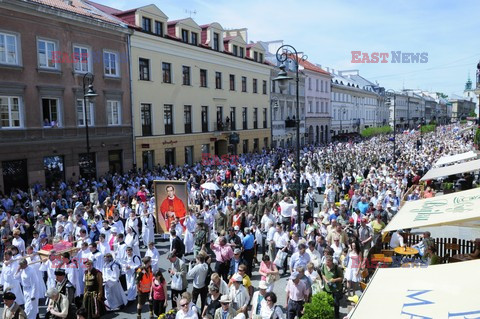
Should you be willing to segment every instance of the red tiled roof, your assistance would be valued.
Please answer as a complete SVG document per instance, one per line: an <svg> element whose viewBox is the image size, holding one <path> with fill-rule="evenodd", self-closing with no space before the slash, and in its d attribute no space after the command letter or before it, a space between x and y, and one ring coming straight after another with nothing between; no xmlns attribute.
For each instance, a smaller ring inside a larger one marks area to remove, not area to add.
<svg viewBox="0 0 480 319"><path fill-rule="evenodd" d="M211 24L204 24L206 25L202 25L198 26L202 29L205 29L209 27L210 27Z"/></svg>
<svg viewBox="0 0 480 319"><path fill-rule="evenodd" d="M189 18L184 18L182 19L172 20L167 22L167 24L168 26L175 25L179 22L185 20Z"/></svg>
<svg viewBox="0 0 480 319"><path fill-rule="evenodd" d="M331 74L321 68L310 62L305 60L305 61L300 60L299 63L302 66L306 69L312 71L327 75L329 75Z"/></svg>
<svg viewBox="0 0 480 319"><path fill-rule="evenodd" d="M119 13L122 13L122 11L115 8L110 7L105 5L94 2L93 1L85 0L85 2L108 14L111 15L115 15ZM136 10L135 8L134 10Z"/></svg>
<svg viewBox="0 0 480 319"><path fill-rule="evenodd" d="M97 8L93 5L81 0L71 0L72 5L70 5L66 2L62 0L30 0L33 2L43 5L70 12L76 14L81 15L111 23L119 25L121 24L121 20Z"/></svg>
<svg viewBox="0 0 480 319"><path fill-rule="evenodd" d="M224 37L223 40L225 42L227 42L233 39L234 38L236 37L234 36L226 36L228 37Z"/></svg>

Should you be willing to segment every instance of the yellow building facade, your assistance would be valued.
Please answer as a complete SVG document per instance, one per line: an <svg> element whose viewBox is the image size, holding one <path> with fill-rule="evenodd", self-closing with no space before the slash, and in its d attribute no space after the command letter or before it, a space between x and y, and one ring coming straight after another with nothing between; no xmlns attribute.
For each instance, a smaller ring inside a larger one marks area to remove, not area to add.
<svg viewBox="0 0 480 319"><path fill-rule="evenodd" d="M150 5L118 15L137 27L131 38L131 56L132 100L137 168L149 169L156 165L181 165L201 161L203 153L207 153L211 155L238 154L257 151L269 146L271 133L270 126L269 91L270 66L264 62L264 50L259 44L248 44L246 30L225 30L217 23L199 26L190 18L174 21L168 21L168 17L154 5Z"/></svg>

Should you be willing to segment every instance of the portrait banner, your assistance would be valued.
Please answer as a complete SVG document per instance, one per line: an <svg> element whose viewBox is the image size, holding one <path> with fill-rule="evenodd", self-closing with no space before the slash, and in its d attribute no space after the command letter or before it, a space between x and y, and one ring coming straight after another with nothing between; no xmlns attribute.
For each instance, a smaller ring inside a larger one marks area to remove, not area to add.
<svg viewBox="0 0 480 319"><path fill-rule="evenodd" d="M177 218L183 227L186 214L188 207L188 200L187 185L186 181L161 181L157 180L153 182L154 184L157 230L161 233L168 233L171 225Z"/></svg>

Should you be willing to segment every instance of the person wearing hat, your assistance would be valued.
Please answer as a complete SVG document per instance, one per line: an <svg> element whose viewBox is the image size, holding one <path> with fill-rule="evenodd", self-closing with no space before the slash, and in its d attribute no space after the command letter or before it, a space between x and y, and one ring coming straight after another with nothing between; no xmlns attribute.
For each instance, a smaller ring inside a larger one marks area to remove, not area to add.
<svg viewBox="0 0 480 319"><path fill-rule="evenodd" d="M266 282L262 280L259 283L259 287L258 285L259 290L255 291L252 297L252 305L251 309L252 313L252 317L259 316L263 303L266 303L265 298L267 291L268 286Z"/></svg>
<svg viewBox="0 0 480 319"><path fill-rule="evenodd" d="M309 298L310 292L306 285L304 281L301 280L301 275L295 270L290 276L285 290L287 294L286 299L287 319L293 319L296 317L301 318L302 314L303 306L305 302Z"/></svg>
<svg viewBox="0 0 480 319"><path fill-rule="evenodd" d="M234 310L238 313L242 313L246 314L248 305L250 300L249 294L247 290L243 285L243 279L240 274L236 274L232 276L233 283L229 292L228 297L232 302L232 306Z"/></svg>
<svg viewBox="0 0 480 319"><path fill-rule="evenodd" d="M17 296L13 293L8 291L3 294L3 301L5 305L4 311L3 312L2 319L27 319L27 316L25 312L19 304L15 301Z"/></svg>
<svg viewBox="0 0 480 319"><path fill-rule="evenodd" d="M75 288L71 282L68 279L66 275L65 269L58 268L54 270L55 278L55 288L61 293L66 296L69 301L69 304L73 303L75 296ZM54 287L49 287L52 288Z"/></svg>
<svg viewBox="0 0 480 319"><path fill-rule="evenodd" d="M232 300L229 296L225 295L220 297L220 308L219 308L215 311L214 318L212 319L244 319L245 317L242 312L242 314L237 314L237 313L233 308L231 305Z"/></svg>

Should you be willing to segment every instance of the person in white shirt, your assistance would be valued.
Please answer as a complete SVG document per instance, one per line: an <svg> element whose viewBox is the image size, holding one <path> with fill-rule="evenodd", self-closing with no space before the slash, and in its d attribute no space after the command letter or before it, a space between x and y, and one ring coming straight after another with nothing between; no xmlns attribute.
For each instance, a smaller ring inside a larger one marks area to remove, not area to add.
<svg viewBox="0 0 480 319"><path fill-rule="evenodd" d="M136 276L136 269L141 266L141 261L140 256L134 254L132 247L127 247L126 249L127 255L126 259L123 264L122 268L125 273L126 277L127 289L127 300L132 301L136 299L137 295L137 288L135 280Z"/></svg>
<svg viewBox="0 0 480 319"><path fill-rule="evenodd" d="M293 211L296 206L296 204L291 197L285 197L279 204L281 209L280 214L282 218L282 224L283 224L286 231L290 231L291 227L291 220L293 213Z"/></svg>
<svg viewBox="0 0 480 319"><path fill-rule="evenodd" d="M151 259L152 272L155 273L158 271L159 267L159 263L160 255L156 247L155 248L155 244L152 240L148 245L148 248L145 254L145 257L150 257Z"/></svg>
<svg viewBox="0 0 480 319"><path fill-rule="evenodd" d="M390 242L390 246L393 250L394 249L398 247L403 247L405 246L403 236L402 237L403 230L401 229L399 229L392 234Z"/></svg>
<svg viewBox="0 0 480 319"><path fill-rule="evenodd" d="M280 250L281 251L285 253L288 251L289 243L289 238L288 233L283 230L283 225L279 224L276 227L276 231L273 237L273 241L269 243L274 246L276 250L275 254L275 258L278 254ZM288 256L284 259L283 266L283 272L284 276L286 274L288 269L287 266L287 262Z"/></svg>
<svg viewBox="0 0 480 319"><path fill-rule="evenodd" d="M13 234L12 245L17 247L19 252L22 256L25 254L25 241L20 237L21 233L22 232L18 229L13 230Z"/></svg>
<svg viewBox="0 0 480 319"><path fill-rule="evenodd" d="M196 304L199 295L200 296L201 302L201 309L204 309L206 305L206 299L208 291L208 287L205 284L205 280L207 276L208 272L208 264L205 263L205 259L204 255L200 254L196 256L196 265L188 271L187 275L187 279L193 279L192 302Z"/></svg>

